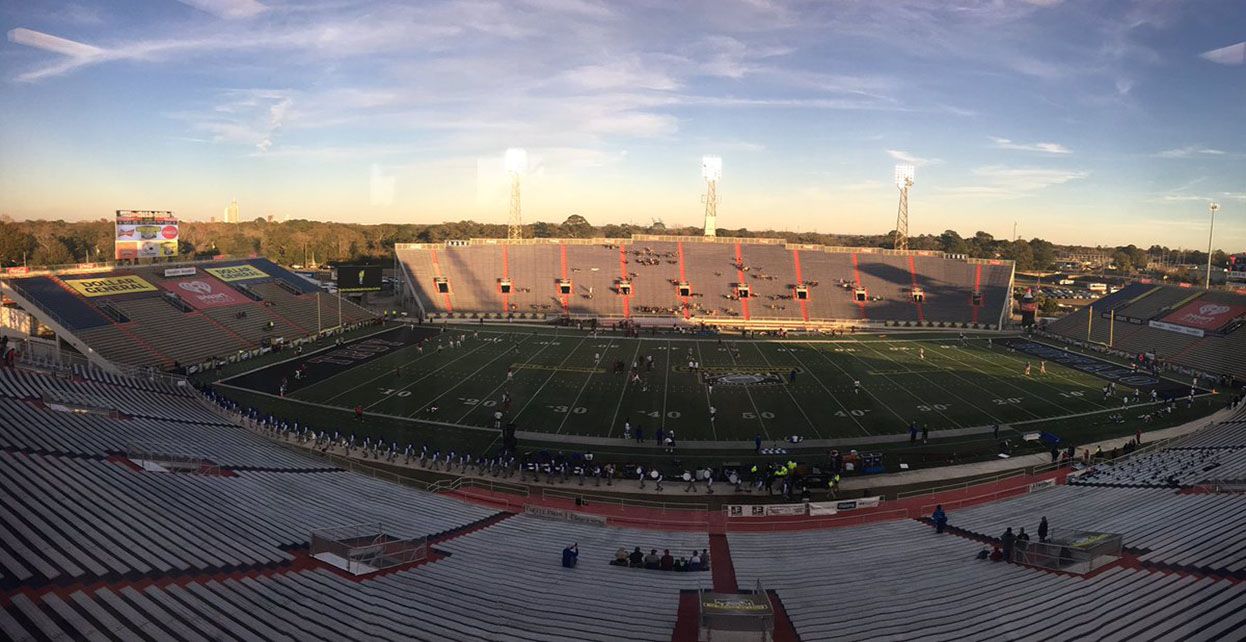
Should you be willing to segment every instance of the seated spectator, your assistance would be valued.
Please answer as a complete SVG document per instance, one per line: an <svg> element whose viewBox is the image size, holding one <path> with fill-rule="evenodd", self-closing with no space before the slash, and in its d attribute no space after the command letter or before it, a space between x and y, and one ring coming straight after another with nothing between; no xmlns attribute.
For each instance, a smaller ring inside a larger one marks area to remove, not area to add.
<svg viewBox="0 0 1246 642"><path fill-rule="evenodd" d="M578 544L573 544L563 549L562 555L562 566L566 568L574 568L577 562L578 556Z"/></svg>
<svg viewBox="0 0 1246 642"><path fill-rule="evenodd" d="M636 568L643 567L644 563L644 556L638 545L629 556L630 566Z"/></svg>
<svg viewBox="0 0 1246 642"><path fill-rule="evenodd" d="M644 557L644 568L651 570L658 570L660 566L660 558L657 554L656 549L651 549L651 553Z"/></svg>
<svg viewBox="0 0 1246 642"><path fill-rule="evenodd" d="M624 548L620 547L616 552L614 560L611 561L611 565L624 566L628 566L629 564L628 554Z"/></svg>
<svg viewBox="0 0 1246 642"><path fill-rule="evenodd" d="M675 560L668 550L670 549L665 549L663 555L660 560L660 569L666 571L670 571L674 569Z"/></svg>
<svg viewBox="0 0 1246 642"><path fill-rule="evenodd" d="M987 547L983 547L979 552L976 557L979 560L987 560L990 556L990 552Z"/></svg>
<svg viewBox="0 0 1246 642"><path fill-rule="evenodd" d="M1003 553L999 546L995 546L993 550L990 554L990 560L994 562L1003 561L1004 557Z"/></svg>
<svg viewBox="0 0 1246 642"><path fill-rule="evenodd" d="M687 565L687 560L681 557L674 561L674 570L678 572L683 572L688 570Z"/></svg>
<svg viewBox="0 0 1246 642"><path fill-rule="evenodd" d="M694 550L691 554L689 561L689 571L701 571L701 560L698 552Z"/></svg>

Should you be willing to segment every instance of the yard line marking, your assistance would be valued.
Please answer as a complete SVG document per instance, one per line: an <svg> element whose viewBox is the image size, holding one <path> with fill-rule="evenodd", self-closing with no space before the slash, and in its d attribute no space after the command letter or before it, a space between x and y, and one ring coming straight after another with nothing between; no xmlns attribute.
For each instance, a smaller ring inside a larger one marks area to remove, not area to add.
<svg viewBox="0 0 1246 642"><path fill-rule="evenodd" d="M452 386L431 399L413 413L406 415L412 417L421 412L426 408L438 400L444 397L464 383L470 380L474 376L497 360L510 354L510 349L508 347L473 371L470 375L462 378ZM516 347L531 337L527 337L511 346Z"/></svg>
<svg viewBox="0 0 1246 642"><path fill-rule="evenodd" d="M1097 393L1101 393L1100 389L1088 384L1083 383L1065 375L1053 374L1054 377L1063 379L1076 386L1084 387ZM976 350L964 353L980 361L984 361L994 367L998 367L1007 370L1006 366L995 361L978 355ZM1081 397L1099 409L1109 409L1115 406L1103 403L1092 397ZM1053 400L1047 397L1040 397L1068 412L1074 412L1074 410L1058 400ZM1052 384L1046 382L1040 377L1034 380L1039 385L1053 389L1057 394L1064 392ZM1005 353L1000 353L1001 357L1020 364L1022 360L1018 357L1014 358ZM1021 390L1026 390L1009 382L1007 383Z"/></svg>
<svg viewBox="0 0 1246 642"><path fill-rule="evenodd" d="M521 364L521 367L528 364L552 344L551 342L546 342L540 349L535 352ZM485 396L480 397L482 401L491 398L497 391L508 383L508 379L503 379L503 381L495 387ZM477 408L478 404L469 408L457 421L460 423Z"/></svg>
<svg viewBox="0 0 1246 642"><path fill-rule="evenodd" d="M383 361L388 361L390 357L401 355L415 348L417 344L410 344L376 359L358 366L359 371L365 371L377 366ZM324 400L326 403L331 402L346 394L393 373L387 364L381 370L381 374L366 380L362 383L355 385ZM349 367L329 377L316 382L311 385L301 389L290 396L297 398L297 395L349 373L359 374L354 367ZM398 365L411 365L437 354L435 350L429 350L428 354L423 354L412 360L404 362ZM431 335L420 340L424 342L438 335ZM512 334L506 333L484 331L489 334ZM343 344L340 348L347 348L352 344Z"/></svg>
<svg viewBox="0 0 1246 642"><path fill-rule="evenodd" d="M468 356L484 348L490 344L486 343L475 348L428 372L409 384L400 388L394 390L394 393L405 390L430 377L442 370L457 363ZM389 399L394 398L392 394L364 407L369 409ZM504 350L501 354L506 354Z"/></svg>
<svg viewBox="0 0 1246 642"><path fill-rule="evenodd" d="M703 382L699 382L701 389L705 394L707 405L707 410L713 406L708 387ZM697 352L698 364L703 357L700 347L700 341L696 341L695 344ZM709 421L713 439L717 440L715 421ZM694 372L693 376L699 378L699 374ZM762 426L764 432L765 430L764 422ZM758 419L760 422L760 416L758 413ZM754 404L754 409L756 412L756 407ZM669 353L668 355L668 363L669 361ZM668 353L671 351L668 348ZM728 351L730 354L730 347ZM767 438L769 437L767 433Z"/></svg>
<svg viewBox="0 0 1246 642"><path fill-rule="evenodd" d="M805 411L802 405L796 399L788 386L785 382L782 387L807 422L814 431L818 438L823 438L817 429L815 424ZM751 342L752 345L766 363L768 368L773 367L769 360L760 347L758 342Z"/></svg>
<svg viewBox="0 0 1246 642"><path fill-rule="evenodd" d="M753 408L758 422L761 426L767 440L771 439L763 417L747 385L745 385L744 390ZM728 353L731 357L732 363L736 365L734 342L727 344L727 349ZM700 346L698 342L697 346L698 354L698 364L701 357ZM713 420L710 427L714 428L714 438L717 439L716 432ZM707 401L709 398L708 386L706 387Z"/></svg>
<svg viewBox="0 0 1246 642"><path fill-rule="evenodd" d="M669 339L666 342L666 363L664 372L663 393L663 404L661 421L661 425L664 431L666 427L667 409L667 398L669 390L670 357L671 347L671 343Z"/></svg>
<svg viewBox="0 0 1246 642"><path fill-rule="evenodd" d="M611 437L623 399L627 392L631 384L625 380L616 405L607 433L606 437ZM636 343L636 350L633 356L632 362L637 363L639 368L638 358L642 342L638 340Z"/></svg>
<svg viewBox="0 0 1246 642"><path fill-rule="evenodd" d="M896 384L899 389L915 399L917 399L920 405L926 405L932 408L938 414L951 423L957 428L965 427L949 416L943 411L938 409L932 404L914 393L908 387ZM855 352L845 354L850 354L853 358L863 363L868 369L868 363L863 359L857 356ZM882 375L894 384L896 383L889 376ZM902 419L907 427L911 423L912 419L906 421ZM899 417L893 408L892 412ZM859 344L864 345L864 341Z"/></svg>
<svg viewBox="0 0 1246 642"><path fill-rule="evenodd" d="M861 386L861 390L865 392L870 397L881 407L885 408L899 419L902 426L907 427L910 421L898 413L891 405L883 403L867 386ZM818 348L813 348L814 352L818 353L823 359L838 369L846 376L854 381L858 380L853 375L840 365L836 363L822 350ZM892 383L896 388L901 387L893 381ZM854 353L844 353L852 355ZM854 354L852 358L856 358Z"/></svg>
<svg viewBox="0 0 1246 642"><path fill-rule="evenodd" d="M600 363L600 358L594 362L594 367L584 381L564 416L563 420L560 422L555 434L560 434L568 419L574 414L573 412L578 403L578 399L581 397L589 382L596 373L596 365ZM605 351L609 350L615 346L614 339L608 339ZM629 384L625 380L624 389ZM609 355L602 354L602 359Z"/></svg>
<svg viewBox="0 0 1246 642"><path fill-rule="evenodd" d="M952 396L967 404L982 414L990 418L993 423L1007 423L1002 421L996 416L980 407L972 401L958 394L953 390L946 387L920 372L914 372L921 377ZM898 366L901 365L899 361L880 350L870 345L871 350L881 355ZM962 378L959 374L954 371L944 369L935 371L944 374L948 374ZM978 383L967 380L980 390L989 394L993 394ZM1034 417L1040 416L1017 404L1019 408ZM929 401L925 405L930 405Z"/></svg>
<svg viewBox="0 0 1246 642"><path fill-rule="evenodd" d="M558 374L558 370L556 369L551 371L550 375L545 380L525 403L511 418L512 421L516 421L526 409L540 394L540 393L553 377ZM570 357L575 354L587 339L592 338L597 338L587 333L581 340L563 359L559 364L560 367L565 364Z"/></svg>
<svg viewBox="0 0 1246 642"><path fill-rule="evenodd" d="M1057 372L1052 375L1057 378L1063 379L1073 385L1084 387L1089 390L1101 393L1102 389L1089 383L1085 383L1076 378L1061 374ZM1020 356L1010 356L1014 354L1003 351L998 353L1001 358L1008 360L1013 361L1019 364L1025 360ZM975 351L968 354L973 357L991 364L1003 366L990 359L978 355L979 351ZM1100 408L1111 408L1115 405L1107 404L1102 404L1093 398L1086 398ZM1095 382L1104 381L1091 374L1084 374L1088 379ZM1062 392L1053 385L1045 382L1040 379L1040 383L1054 389L1058 392ZM1082 373L1074 369L1069 369L1080 374ZM992 349L991 353L996 353ZM1130 389L1136 392L1136 389Z"/></svg>
<svg viewBox="0 0 1246 642"><path fill-rule="evenodd" d="M789 351L805 371L814 379L825 392L830 397L839 405L841 409L848 418L852 419L866 436L874 436L871 432L867 430L857 417L853 415L847 407L825 384L816 374L812 369L808 367L800 357L796 350L791 347L790 342L784 342L789 347ZM816 348L809 348L816 352L821 352Z"/></svg>
<svg viewBox="0 0 1246 642"><path fill-rule="evenodd" d="M945 356L950 360L962 366L994 378L1002 384L1020 391L1025 395L1030 396L1048 404L1056 406L1067 413L1076 412L1063 403L1014 383L1003 377L973 366L973 365L951 356L951 350L946 353L934 351L938 354ZM1037 384L1055 388L1051 385L1035 378ZM1034 417L1041 419L1041 415L1028 411ZM1087 399L1083 398L1101 408L1098 404L1091 399ZM994 362L987 360L988 364L998 367ZM1001 372L1012 372L1009 370L1001 370Z"/></svg>

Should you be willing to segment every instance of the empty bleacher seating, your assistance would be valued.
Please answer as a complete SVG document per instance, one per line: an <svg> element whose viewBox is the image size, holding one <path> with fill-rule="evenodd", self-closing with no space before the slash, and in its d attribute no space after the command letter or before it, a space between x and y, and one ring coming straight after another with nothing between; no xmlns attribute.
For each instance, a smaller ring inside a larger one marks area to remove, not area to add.
<svg viewBox="0 0 1246 642"><path fill-rule="evenodd" d="M689 317L702 321L829 321L864 320L996 325L1008 303L1013 264L1003 261L969 261L928 253L898 253L865 248L859 250L788 244L775 239L745 239L637 236L631 239L535 239L513 242L488 239L437 244L400 245L396 251L416 300L425 312L439 315L532 314L616 317ZM615 289L621 279L629 280L633 292L625 298ZM854 300L858 283L869 293L866 302ZM573 288L565 297L556 288L565 278ZM925 290L925 301L916 303L912 294L915 287ZM806 290L803 303L794 293L798 285ZM680 296L679 284L687 284L690 296ZM510 293L499 289L503 280L512 284ZM979 305L972 304L975 287L981 296ZM747 286L750 297L740 297L740 286Z"/></svg>

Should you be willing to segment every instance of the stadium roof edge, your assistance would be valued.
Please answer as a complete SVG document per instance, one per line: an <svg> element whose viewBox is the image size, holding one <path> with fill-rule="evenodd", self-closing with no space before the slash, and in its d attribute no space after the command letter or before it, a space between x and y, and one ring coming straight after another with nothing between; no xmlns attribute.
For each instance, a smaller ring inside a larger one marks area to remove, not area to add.
<svg viewBox="0 0 1246 642"><path fill-rule="evenodd" d="M430 243L395 243L394 251L434 249L449 247L505 245L577 245L634 244L642 242L687 242L691 243L780 245L787 249L798 249L836 253L847 253L934 257L938 258L961 259L971 263L986 263L996 265L1006 265L1014 262L1008 259L983 259L971 258L935 250L899 250L871 247L831 246L803 243L792 243L780 238L766 237L718 237L636 234L628 238L595 237L591 238L535 238L515 239L493 238L451 239L445 241Z"/></svg>

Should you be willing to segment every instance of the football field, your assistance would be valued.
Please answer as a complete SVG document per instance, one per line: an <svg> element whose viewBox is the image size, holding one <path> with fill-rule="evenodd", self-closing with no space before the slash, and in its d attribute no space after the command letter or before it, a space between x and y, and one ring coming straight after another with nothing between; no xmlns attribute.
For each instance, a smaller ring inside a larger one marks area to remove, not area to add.
<svg viewBox="0 0 1246 642"><path fill-rule="evenodd" d="M1119 366L1094 374L1025 352L1023 339L934 333L793 338L671 334L635 338L556 327L464 326L397 328L369 340L286 362L232 380L228 383L274 393L284 379L286 398L341 408L361 407L369 415L491 428L498 413L521 430L550 434L621 438L626 427L651 439L658 428L680 440L777 441L796 434L804 439L868 438L907 432L911 423L934 431L986 432L995 424L1007 425L1122 408L1122 396L1157 388L1160 397L1189 392L1176 382L1132 377ZM1103 388L1112 379L1118 380L1114 396L1105 399ZM293 371L306 363L298 378Z"/></svg>

